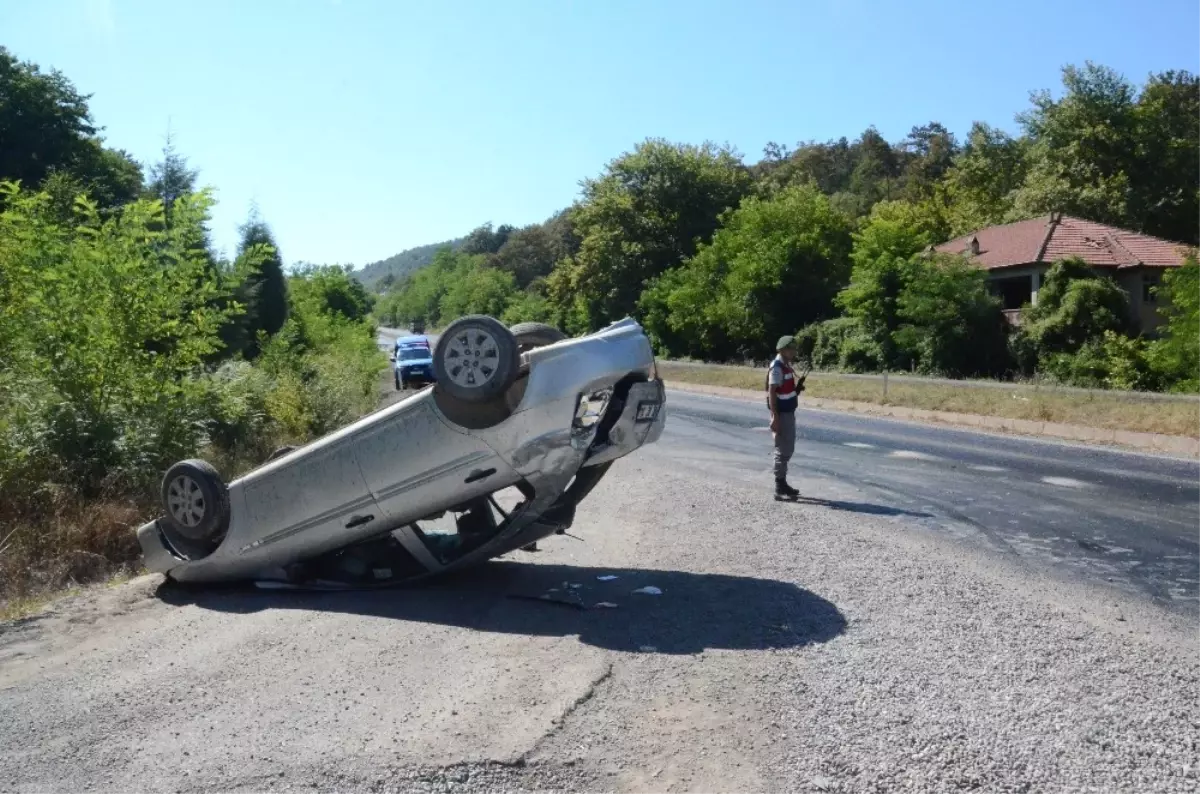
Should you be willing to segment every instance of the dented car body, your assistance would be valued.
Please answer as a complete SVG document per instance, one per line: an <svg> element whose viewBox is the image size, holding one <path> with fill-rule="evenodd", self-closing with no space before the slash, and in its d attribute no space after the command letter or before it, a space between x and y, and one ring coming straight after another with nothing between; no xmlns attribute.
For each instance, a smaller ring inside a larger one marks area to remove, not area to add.
<svg viewBox="0 0 1200 794"><path fill-rule="evenodd" d="M136 530L146 566L182 583L248 579L294 585L375 585L419 579L477 563L520 548L571 527L578 504L618 459L660 438L665 422L665 393L648 339L639 324L628 318L590 335L567 339L510 332L491 318L472 317L453 323L439 339L433 358L438 382L316 441L291 450L224 486L203 461L184 461L169 470L162 485L165 514ZM421 525L450 516L454 517L452 533L436 533ZM519 503L505 510L495 497L501 491L519 495Z"/></svg>

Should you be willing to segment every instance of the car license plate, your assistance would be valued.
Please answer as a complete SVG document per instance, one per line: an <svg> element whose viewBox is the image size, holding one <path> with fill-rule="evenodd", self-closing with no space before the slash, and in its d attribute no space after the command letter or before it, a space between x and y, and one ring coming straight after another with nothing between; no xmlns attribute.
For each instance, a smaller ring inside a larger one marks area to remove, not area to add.
<svg viewBox="0 0 1200 794"><path fill-rule="evenodd" d="M637 422L653 421L657 416L661 407L661 403L656 401L651 402L640 402L637 409L635 420Z"/></svg>

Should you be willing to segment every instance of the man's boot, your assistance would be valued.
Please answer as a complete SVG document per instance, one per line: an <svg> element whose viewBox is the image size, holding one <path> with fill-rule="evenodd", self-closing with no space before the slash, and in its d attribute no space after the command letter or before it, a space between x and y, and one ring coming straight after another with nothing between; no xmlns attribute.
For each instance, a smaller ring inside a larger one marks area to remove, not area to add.
<svg viewBox="0 0 1200 794"><path fill-rule="evenodd" d="M796 498L800 493L795 489L786 482L786 478L777 478L775 484L775 494L776 498Z"/></svg>

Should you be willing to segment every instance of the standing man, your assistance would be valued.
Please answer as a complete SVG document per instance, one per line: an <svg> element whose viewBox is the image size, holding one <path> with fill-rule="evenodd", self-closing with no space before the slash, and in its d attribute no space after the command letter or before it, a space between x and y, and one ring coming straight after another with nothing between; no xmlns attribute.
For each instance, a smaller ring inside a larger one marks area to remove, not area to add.
<svg viewBox="0 0 1200 794"><path fill-rule="evenodd" d="M794 336L784 336L777 341L777 356L769 366L767 382L767 400L771 415L770 428L774 437L774 470L776 499L797 497L800 493L787 483L788 464L794 452L796 427L795 414L799 394L803 389L803 378L797 379L792 365L796 356L796 345Z"/></svg>

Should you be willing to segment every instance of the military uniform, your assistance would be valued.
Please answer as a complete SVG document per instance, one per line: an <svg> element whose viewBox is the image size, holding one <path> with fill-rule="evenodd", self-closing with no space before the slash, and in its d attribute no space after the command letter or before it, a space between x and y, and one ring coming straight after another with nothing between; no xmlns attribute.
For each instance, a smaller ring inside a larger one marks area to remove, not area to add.
<svg viewBox="0 0 1200 794"><path fill-rule="evenodd" d="M795 339L789 335L780 339L777 344L778 354L769 366L767 375L768 405L770 409L770 389L774 387L778 410L774 416L777 420L774 436L773 466L775 482L775 496L780 497L796 497L799 492L787 483L788 464L794 452L796 432L795 412L799 394L803 389L802 379L797 379L795 371L782 352L794 351Z"/></svg>

